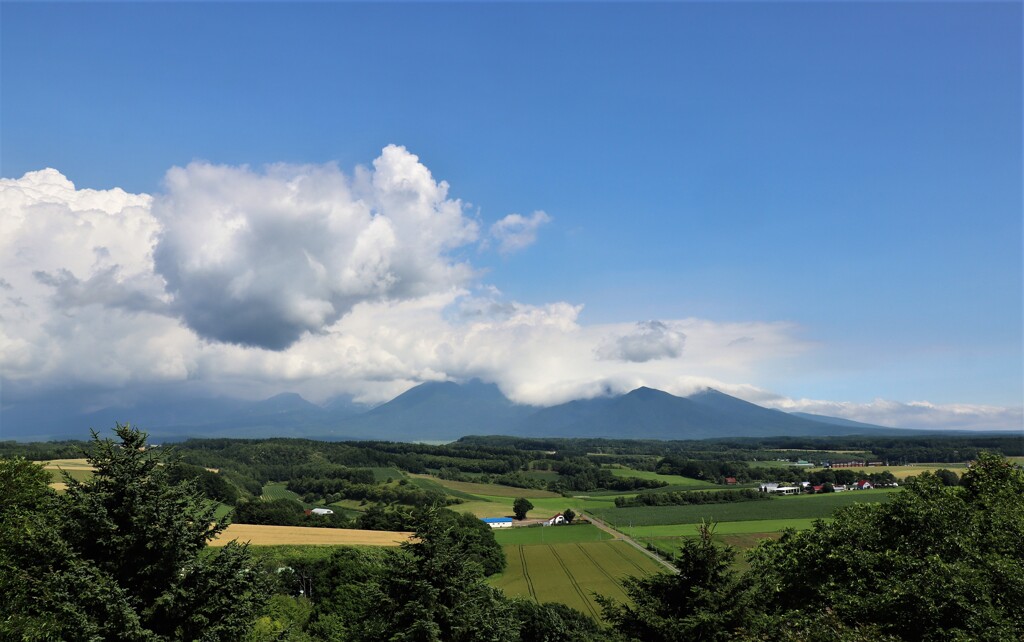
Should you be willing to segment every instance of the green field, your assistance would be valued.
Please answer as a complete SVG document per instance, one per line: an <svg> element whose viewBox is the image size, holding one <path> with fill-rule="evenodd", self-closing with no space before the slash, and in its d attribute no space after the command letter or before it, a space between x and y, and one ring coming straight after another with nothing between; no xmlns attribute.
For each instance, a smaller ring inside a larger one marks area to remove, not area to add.
<svg viewBox="0 0 1024 642"><path fill-rule="evenodd" d="M785 529L790 528L797 530L808 530L818 518L803 518L801 519L769 519L715 523L715 535L733 535L780 532ZM673 524L625 527L621 528L623 532L644 544L650 538L681 537L691 537L697 535L699 523ZM819 518L828 521L832 518Z"/></svg>
<svg viewBox="0 0 1024 642"><path fill-rule="evenodd" d="M600 609L594 598L594 593L625 602L627 598L620 581L627 576L648 576L662 569L657 563L622 540L611 540L601 542L556 544L552 545L508 545L503 547L508 563L507 570L489 580L493 585L501 589L507 594L531 597L538 602L560 602L599 619Z"/></svg>
<svg viewBox="0 0 1024 642"><path fill-rule="evenodd" d="M390 478L394 480L397 480L405 477L404 473L393 467L372 467L368 469L373 472L374 478L376 482L385 482Z"/></svg>
<svg viewBox="0 0 1024 642"><path fill-rule="evenodd" d="M310 508L316 506L315 504L310 504L306 502L296 493L287 489L285 483L277 482L273 482L265 485L262 492L261 499L265 500L290 499L298 502L302 504L304 508Z"/></svg>
<svg viewBox="0 0 1024 642"><path fill-rule="evenodd" d="M722 523L743 521L809 519L829 517L836 508L859 503L887 502L890 491L885 489L784 497L777 497L770 500L712 504L675 506L659 506L598 509L594 511L595 516L617 527L683 524L695 524L703 520ZM764 528L765 533L775 529Z"/></svg>
<svg viewBox="0 0 1024 642"><path fill-rule="evenodd" d="M216 519L221 520L229 513L233 510L233 507L227 504L221 503L223 502L218 502L214 514Z"/></svg>
<svg viewBox="0 0 1024 642"><path fill-rule="evenodd" d="M502 545L539 545L546 544L592 542L611 539L612 535L590 524L575 524L570 525L527 527L521 527L498 529L494 531L497 542Z"/></svg>
<svg viewBox="0 0 1024 642"><path fill-rule="evenodd" d="M661 481L681 489L718 488L724 488L711 482L675 475L668 475L658 474L652 471L646 471L623 468L608 468L613 475L619 477Z"/></svg>
<svg viewBox="0 0 1024 642"><path fill-rule="evenodd" d="M51 482L58 483L64 482L64 475L65 473L73 479L80 481L86 481L92 478L94 474L92 470L69 468L55 469L57 468L50 468L46 471L50 473Z"/></svg>

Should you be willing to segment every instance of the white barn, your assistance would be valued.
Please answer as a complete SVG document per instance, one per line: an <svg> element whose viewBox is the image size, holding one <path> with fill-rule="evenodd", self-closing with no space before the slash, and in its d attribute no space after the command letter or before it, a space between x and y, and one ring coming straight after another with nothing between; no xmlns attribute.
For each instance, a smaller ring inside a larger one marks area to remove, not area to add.
<svg viewBox="0 0 1024 642"><path fill-rule="evenodd" d="M482 521L488 524L492 528L512 528L512 518L506 517L498 517L496 518L482 518Z"/></svg>

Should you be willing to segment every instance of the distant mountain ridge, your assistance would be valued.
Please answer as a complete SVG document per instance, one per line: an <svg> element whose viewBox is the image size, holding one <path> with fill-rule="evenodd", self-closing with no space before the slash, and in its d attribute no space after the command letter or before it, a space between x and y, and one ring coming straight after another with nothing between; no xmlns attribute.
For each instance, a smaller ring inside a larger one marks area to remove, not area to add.
<svg viewBox="0 0 1024 642"><path fill-rule="evenodd" d="M404 441L448 441L467 435L508 435L530 437L601 437L657 439L700 439L720 437L817 436L860 434L920 434L920 431L890 428L825 416L786 412L764 408L710 388L684 398L644 386L622 395L576 400L549 407L536 407L513 403L494 385L475 380L464 383L427 381L374 408L361 407L343 396L318 406L293 393L284 393L259 401L218 398L160 400L78 414L32 405L4 406L0 428L0 439L31 439L86 438L88 428L107 430L117 421L136 424L158 438L207 437L306 437L324 439L362 439Z"/></svg>

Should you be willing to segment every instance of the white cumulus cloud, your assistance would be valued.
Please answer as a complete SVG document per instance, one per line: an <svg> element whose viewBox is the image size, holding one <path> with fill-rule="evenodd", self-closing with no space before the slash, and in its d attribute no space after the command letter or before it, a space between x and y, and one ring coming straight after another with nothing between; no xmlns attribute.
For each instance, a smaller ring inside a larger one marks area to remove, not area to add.
<svg viewBox="0 0 1024 642"><path fill-rule="evenodd" d="M464 216L462 202L448 197L448 184L435 181L426 167L403 147L387 146L370 169L360 169L350 178L334 166L271 166L263 172L196 162L167 172L165 193L155 201L153 212L162 227L155 253L155 268L166 280L176 311L203 338L277 350L293 345L305 332L319 332L363 301L416 297L464 283L473 274L469 265L452 260L446 252L476 240L477 224Z"/></svg>

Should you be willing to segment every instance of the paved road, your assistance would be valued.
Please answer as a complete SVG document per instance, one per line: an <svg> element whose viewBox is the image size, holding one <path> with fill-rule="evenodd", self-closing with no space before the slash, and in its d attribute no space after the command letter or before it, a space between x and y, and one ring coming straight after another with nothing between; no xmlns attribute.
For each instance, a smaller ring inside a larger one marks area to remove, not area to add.
<svg viewBox="0 0 1024 642"><path fill-rule="evenodd" d="M667 561L649 550L628 536L616 530L603 521L591 515L584 515L588 520L600 529L605 531L612 535L614 539L624 541L631 545L641 552L657 562L669 571L673 573L678 573L679 571Z"/></svg>

